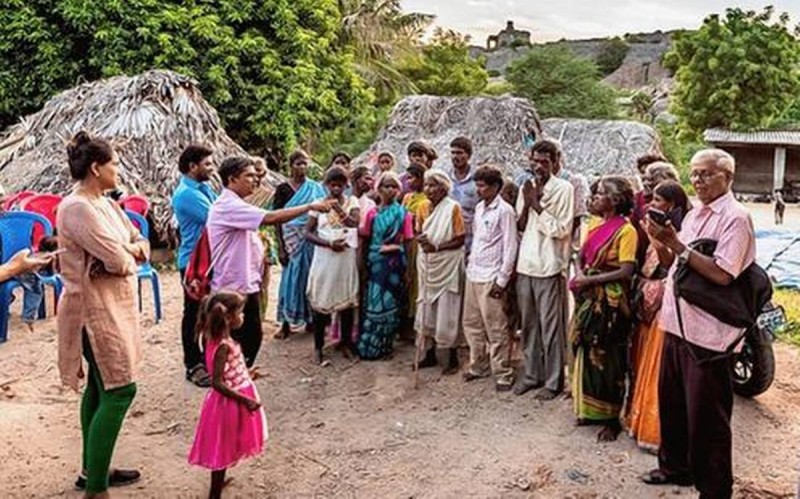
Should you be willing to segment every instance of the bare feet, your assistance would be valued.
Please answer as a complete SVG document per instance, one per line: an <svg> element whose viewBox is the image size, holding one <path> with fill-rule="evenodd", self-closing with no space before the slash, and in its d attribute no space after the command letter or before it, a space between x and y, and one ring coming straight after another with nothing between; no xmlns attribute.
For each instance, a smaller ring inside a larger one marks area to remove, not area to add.
<svg viewBox="0 0 800 499"><path fill-rule="evenodd" d="M534 397L535 400L548 401L552 400L559 396L561 392L559 391L554 391L545 388L539 391Z"/></svg>
<svg viewBox="0 0 800 499"><path fill-rule="evenodd" d="M605 424L597 436L597 440L600 442L611 442L616 440L621 430L619 423L615 422Z"/></svg>

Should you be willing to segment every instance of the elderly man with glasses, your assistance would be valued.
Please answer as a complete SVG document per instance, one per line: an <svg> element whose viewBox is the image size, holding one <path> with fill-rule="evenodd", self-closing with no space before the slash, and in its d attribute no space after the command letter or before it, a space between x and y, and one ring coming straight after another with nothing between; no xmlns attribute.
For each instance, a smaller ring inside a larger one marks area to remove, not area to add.
<svg viewBox="0 0 800 499"><path fill-rule="evenodd" d="M702 498L728 498L732 496L731 419L733 400L732 382L728 356L722 355L740 335L741 329L728 325L682 299L678 305L674 291L674 265L668 278L660 318L662 328L666 331L659 385L659 401L662 444L659 453L659 468L641 477L648 484L662 484L695 485ZM672 263L675 259L717 285L728 285L753 263L755 258L755 239L752 220L746 208L736 201L731 190L735 168L734 158L725 151L713 149L699 151L692 159L690 177L700 203L684 220L681 232L677 233L671 225L648 224L648 233L666 247L658 252L663 263ZM718 242L713 256L706 256L690 248L689 244L699 239L710 239ZM684 327L680 326L678 318L679 305Z"/></svg>

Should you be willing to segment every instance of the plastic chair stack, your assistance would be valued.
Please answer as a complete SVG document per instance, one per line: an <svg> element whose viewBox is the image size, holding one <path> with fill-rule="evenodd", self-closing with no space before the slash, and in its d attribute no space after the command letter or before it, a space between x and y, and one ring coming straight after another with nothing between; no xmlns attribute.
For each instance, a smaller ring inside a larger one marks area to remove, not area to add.
<svg viewBox="0 0 800 499"><path fill-rule="evenodd" d="M0 263L5 263L18 252L24 249L29 249L33 251L32 238L35 226L39 224L43 227L44 235L52 235L52 226L46 218L38 214L19 211L0 213ZM21 286L17 280L12 278L0 284L0 343L5 342L7 338L9 317L9 310L13 290ZM57 273L52 276L41 276L43 285L49 285L53 286L57 301L63 289L63 283ZM43 300L39 312L40 319L45 317L45 305Z"/></svg>
<svg viewBox="0 0 800 499"><path fill-rule="evenodd" d="M155 322L158 323L162 318L162 312L160 294L160 283L158 274L149 261L140 264L137 274L138 290L138 303L140 313L143 309L141 280L146 279L150 280L153 292L155 315ZM146 219L142 215L127 209L125 212L135 227L137 227L144 238L149 240L149 225Z"/></svg>
<svg viewBox="0 0 800 499"><path fill-rule="evenodd" d="M28 197L36 195L37 193L33 191L21 191L16 193L8 195L3 202L3 211L10 211L17 208L17 205L23 200Z"/></svg>
<svg viewBox="0 0 800 499"><path fill-rule="evenodd" d="M34 194L19 201L18 206L20 210L39 214L47 218L53 228L56 223L56 212L58 207L62 200L61 196L54 194ZM34 248L38 247L39 242L44 235L44 229L40 224L36 224L34 228L33 237Z"/></svg>

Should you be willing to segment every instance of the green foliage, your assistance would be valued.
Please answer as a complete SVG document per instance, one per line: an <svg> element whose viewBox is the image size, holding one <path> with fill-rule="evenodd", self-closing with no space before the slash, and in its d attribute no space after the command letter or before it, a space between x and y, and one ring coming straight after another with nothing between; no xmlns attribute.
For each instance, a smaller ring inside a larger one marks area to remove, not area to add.
<svg viewBox="0 0 800 499"><path fill-rule="evenodd" d="M800 128L800 98L793 100L779 115L772 118L768 124L768 128L773 128L796 129Z"/></svg>
<svg viewBox="0 0 800 499"><path fill-rule="evenodd" d="M414 83L418 93L447 96L467 96L480 94L487 85L489 76L485 68L485 62L482 58L474 59L469 56L468 38L454 31L437 28L430 43L423 46L420 54L408 57L398 65L399 72Z"/></svg>
<svg viewBox="0 0 800 499"><path fill-rule="evenodd" d="M506 78L513 88L515 94L529 99L533 102L542 118L556 117L571 118L614 118L618 116L615 90L601 82L597 66L590 60L577 57L566 47L555 45L535 47L523 58L511 64L506 72Z"/></svg>
<svg viewBox="0 0 800 499"><path fill-rule="evenodd" d="M387 122L392 106L383 106L381 107L369 107L362 113L354 116L346 123L334 129L323 131L314 139L309 140L304 146L312 156L327 165L328 160L338 151L342 151L354 156L367 149L375 139L380 129Z"/></svg>
<svg viewBox="0 0 800 499"><path fill-rule="evenodd" d="M672 96L672 111L679 118L680 133L696 138L708 127L723 127L739 130L745 130L763 127L786 109L800 91L800 79L797 72L800 67L800 44L789 30L789 17L784 12L773 22L773 8L767 7L760 13L738 9L727 9L724 20L718 15L709 16L698 31L677 34L673 47L665 57L665 65L675 72L676 89Z"/></svg>
<svg viewBox="0 0 800 499"><path fill-rule="evenodd" d="M92 3L85 0L7 0L0 9L0 125L8 125L22 115L35 111L56 92L75 85L79 80L90 80L124 73L132 74L155 68L170 69L195 77L208 101L215 106L233 138L252 151L277 157L295 146L298 138L315 134L319 130L335 128L363 111L373 99L373 93L355 71L352 50L337 45L342 26L337 0L112 0Z"/></svg>
<svg viewBox="0 0 800 499"><path fill-rule="evenodd" d="M507 94L513 94L514 90L513 86L509 83L505 81L500 81L496 82L492 82L487 85L482 94L492 96L499 96Z"/></svg>
<svg viewBox="0 0 800 499"><path fill-rule="evenodd" d="M643 90L638 90L630 97L631 103L631 111L634 118L648 124L652 123L654 118L653 113L653 107L655 102L652 94Z"/></svg>
<svg viewBox="0 0 800 499"><path fill-rule="evenodd" d="M707 147L702 142L694 141L685 138L680 135L677 126L664 123L657 123L656 128L661 144L661 148L664 155L679 171L681 183L690 195L694 195L694 189L690 181L689 174L690 171L689 164L692 157L696 152Z"/></svg>
<svg viewBox="0 0 800 499"><path fill-rule="evenodd" d="M404 94L412 93L417 90L415 82L399 71L396 62L408 57L419 55L422 44L422 37L435 16L416 12L403 12L400 0L337 0L342 17L338 45L353 52L357 71L376 91L378 105L386 105L395 101Z"/></svg>
<svg viewBox="0 0 800 499"><path fill-rule="evenodd" d="M598 55L595 61L602 75L607 76L617 70L622 64L629 51L630 46L626 41L618 37L614 37L604 42Z"/></svg>

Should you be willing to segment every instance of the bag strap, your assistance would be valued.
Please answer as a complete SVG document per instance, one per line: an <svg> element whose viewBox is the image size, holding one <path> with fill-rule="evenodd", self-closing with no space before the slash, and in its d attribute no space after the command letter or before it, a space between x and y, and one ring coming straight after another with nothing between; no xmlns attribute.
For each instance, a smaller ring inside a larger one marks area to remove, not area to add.
<svg viewBox="0 0 800 499"><path fill-rule="evenodd" d="M679 330L681 337L687 345L691 356L698 366L710 363L719 360L725 359L733 355L736 347L750 330L753 326L744 329L726 349L722 353L701 359L698 358L694 350L694 345L685 337L684 326L681 310L681 298L679 293L678 286L673 286Z"/></svg>
<svg viewBox="0 0 800 499"><path fill-rule="evenodd" d="M216 256L211 250L211 244L210 235L207 231L208 229L204 227L204 233L205 231L207 242L208 240L209 251L211 254L211 260L207 269L203 276L205 278L209 276L213 270L218 260L227 248L232 244L229 240L219 247ZM187 283L186 278L184 278L184 283Z"/></svg>

